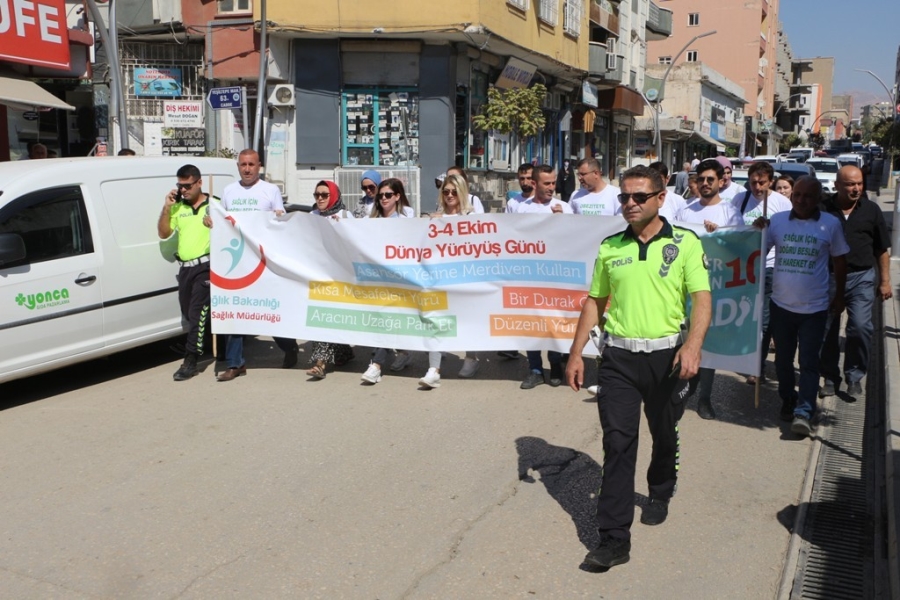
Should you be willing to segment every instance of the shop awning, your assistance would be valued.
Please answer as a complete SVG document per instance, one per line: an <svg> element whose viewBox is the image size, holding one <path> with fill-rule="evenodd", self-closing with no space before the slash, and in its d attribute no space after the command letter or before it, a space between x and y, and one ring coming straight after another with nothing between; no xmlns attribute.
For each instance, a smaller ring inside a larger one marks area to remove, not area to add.
<svg viewBox="0 0 900 600"><path fill-rule="evenodd" d="M705 143L716 147L718 151L722 152L726 151L723 143L702 132L698 131L694 131L692 138L699 138L699 140Z"/></svg>
<svg viewBox="0 0 900 600"><path fill-rule="evenodd" d="M0 77L0 103L17 110L32 110L44 108L53 108L67 110L75 110L75 108L54 96L33 82L16 78Z"/></svg>

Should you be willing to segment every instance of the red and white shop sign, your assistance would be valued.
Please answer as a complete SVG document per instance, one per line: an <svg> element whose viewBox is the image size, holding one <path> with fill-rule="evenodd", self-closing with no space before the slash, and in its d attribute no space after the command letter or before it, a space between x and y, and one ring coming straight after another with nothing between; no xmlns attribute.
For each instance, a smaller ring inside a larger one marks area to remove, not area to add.
<svg viewBox="0 0 900 600"><path fill-rule="evenodd" d="M53 68L70 69L70 52L65 7L65 0L0 0L0 59L20 63Z"/></svg>

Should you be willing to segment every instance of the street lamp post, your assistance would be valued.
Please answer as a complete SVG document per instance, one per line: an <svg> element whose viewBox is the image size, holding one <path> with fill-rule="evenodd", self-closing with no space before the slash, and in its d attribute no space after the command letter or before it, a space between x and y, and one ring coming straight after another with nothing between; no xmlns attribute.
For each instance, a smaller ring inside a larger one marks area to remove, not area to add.
<svg viewBox="0 0 900 600"><path fill-rule="evenodd" d="M659 98L664 98L664 94L666 81L672 69L680 56L684 53L686 49L698 39L716 34L718 30L713 30L695 36L688 41L672 58L672 60L664 74L659 90ZM658 114L661 110L661 100L656 101L656 110L657 114L654 120L655 128L657 159L660 160L662 155L662 142L659 127L659 123Z"/></svg>

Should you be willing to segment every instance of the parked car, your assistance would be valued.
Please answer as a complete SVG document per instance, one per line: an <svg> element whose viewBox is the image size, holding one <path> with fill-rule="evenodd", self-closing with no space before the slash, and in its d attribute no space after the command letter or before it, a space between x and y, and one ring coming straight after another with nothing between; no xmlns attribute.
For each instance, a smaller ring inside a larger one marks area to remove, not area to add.
<svg viewBox="0 0 900 600"><path fill-rule="evenodd" d="M882 147L877 145L872 144L867 147L869 151L873 157L881 157L883 153Z"/></svg>
<svg viewBox="0 0 900 600"><path fill-rule="evenodd" d="M838 155L836 159L840 166L851 165L856 166L861 169L864 165L864 161L863 157L856 153L847 153Z"/></svg>
<svg viewBox="0 0 900 600"><path fill-rule="evenodd" d="M799 177L806 176L816 177L816 171L814 167L807 163L797 163L793 162L789 163L785 162L780 162L773 165L777 177L783 175L788 175L796 181Z"/></svg>
<svg viewBox="0 0 900 600"><path fill-rule="evenodd" d="M776 163L781 161L781 158L777 155L761 155L754 157L753 162L767 162L774 165Z"/></svg>
<svg viewBox="0 0 900 600"><path fill-rule="evenodd" d="M177 169L190 162L203 173L203 191L221 194L225 186L239 178L235 162L226 158L176 157L146 157L66 158L0 163L0 307L0 329L4 332L0 349L0 382L34 375L181 334L184 329L177 296L177 234L166 240L158 240L156 225L167 193L175 187Z"/></svg>
<svg viewBox="0 0 900 600"><path fill-rule="evenodd" d="M810 147L798 147L796 148L792 148L788 153L788 158L794 159L798 162L802 163L813 157L814 153L814 149Z"/></svg>
<svg viewBox="0 0 900 600"><path fill-rule="evenodd" d="M815 157L810 159L804 163L811 166L815 169L817 178L822 184L824 192L830 194L836 191L835 186L837 175L840 165L836 159L828 158Z"/></svg>

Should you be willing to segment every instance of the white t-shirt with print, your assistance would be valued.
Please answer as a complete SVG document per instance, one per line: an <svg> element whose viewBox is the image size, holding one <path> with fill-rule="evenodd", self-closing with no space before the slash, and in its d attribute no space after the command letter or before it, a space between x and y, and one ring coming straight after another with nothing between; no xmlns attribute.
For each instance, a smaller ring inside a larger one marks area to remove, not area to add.
<svg viewBox="0 0 900 600"><path fill-rule="evenodd" d="M706 220L714 223L721 227L734 226L739 226L744 224L738 211L733 206L730 201L722 199L717 203L712 205L704 206L700 200L693 202L680 209L676 215L675 220L688 223L703 224Z"/></svg>
<svg viewBox="0 0 900 600"><path fill-rule="evenodd" d="M283 211L284 207L281 193L278 187L260 179L249 187L244 187L240 181L235 181L224 188L221 200L223 206L228 212L259 211Z"/></svg>
<svg viewBox="0 0 900 600"><path fill-rule="evenodd" d="M747 196L747 204L742 217L745 225L752 225L754 221L763 215L763 201L758 199L748 191L735 196L731 201L736 211L740 212L744 200ZM769 194L766 208L768 217L783 212L790 212L792 205L788 198L779 193L773 191ZM766 260L766 268L774 268L775 255L774 248L768 252Z"/></svg>
<svg viewBox="0 0 900 600"><path fill-rule="evenodd" d="M791 218L791 212L781 212L771 216L769 226L766 231L766 248L775 248L772 301L780 307L795 313L809 314L826 310L829 306L829 257L848 254L849 248L844 236L841 223L831 214L820 212L817 218L803 219Z"/></svg>
<svg viewBox="0 0 900 600"><path fill-rule="evenodd" d="M585 188L581 188L573 193L569 201L573 213L576 214L594 216L613 216L621 213L621 206L617 197L620 192L619 188L608 184L604 189L599 192L592 192Z"/></svg>
<svg viewBox="0 0 900 600"><path fill-rule="evenodd" d="M522 204L523 204L533 197L525 197L521 192L512 198L508 199L505 212L508 213L516 213Z"/></svg>
<svg viewBox="0 0 900 600"><path fill-rule="evenodd" d="M678 214L688 203L696 201L696 197L690 200L686 200L683 196L670 192L665 195L663 206L659 210L659 215L665 217L670 223L676 220Z"/></svg>
<svg viewBox="0 0 900 600"><path fill-rule="evenodd" d="M563 214L572 214L572 209L570 205L557 198L552 198L549 202L544 204L536 201L532 198L520 204L515 214L536 213L553 213L552 207L561 205Z"/></svg>

